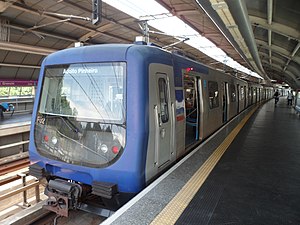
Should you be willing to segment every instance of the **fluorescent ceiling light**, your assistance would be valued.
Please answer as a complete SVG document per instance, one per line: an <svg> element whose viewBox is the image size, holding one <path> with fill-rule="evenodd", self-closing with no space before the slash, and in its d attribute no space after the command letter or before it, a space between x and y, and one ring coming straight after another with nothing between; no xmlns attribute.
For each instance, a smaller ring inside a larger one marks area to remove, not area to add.
<svg viewBox="0 0 300 225"><path fill-rule="evenodd" d="M255 72L251 71L238 63L231 58L221 49L216 46L216 45L206 38L202 36L196 31L175 16L174 16L167 10L154 0L103 0L108 4L129 15L137 19L148 20L148 24L153 27L169 35L175 36L186 37L190 38L185 43L197 49L212 58L230 67L247 74L259 78L264 79Z"/></svg>

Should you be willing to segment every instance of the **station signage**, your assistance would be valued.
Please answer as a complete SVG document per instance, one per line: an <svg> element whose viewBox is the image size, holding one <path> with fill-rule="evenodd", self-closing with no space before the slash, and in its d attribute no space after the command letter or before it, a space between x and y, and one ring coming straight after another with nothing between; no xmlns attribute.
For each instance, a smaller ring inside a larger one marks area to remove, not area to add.
<svg viewBox="0 0 300 225"><path fill-rule="evenodd" d="M4 87L21 86L36 86L37 84L37 80L0 80L0 86Z"/></svg>

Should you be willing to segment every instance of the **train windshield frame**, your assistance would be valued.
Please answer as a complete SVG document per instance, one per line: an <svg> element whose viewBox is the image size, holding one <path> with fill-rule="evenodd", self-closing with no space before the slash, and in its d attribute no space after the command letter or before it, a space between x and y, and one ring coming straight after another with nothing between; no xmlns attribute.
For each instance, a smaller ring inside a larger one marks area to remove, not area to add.
<svg viewBox="0 0 300 225"><path fill-rule="evenodd" d="M103 63L85 63L67 64L51 66L45 68L42 88L39 103L37 117L35 124L35 142L38 152L43 155L58 160L78 165L83 165L93 167L99 167L108 166L119 158L125 146L126 128L126 62L105 62Z"/></svg>

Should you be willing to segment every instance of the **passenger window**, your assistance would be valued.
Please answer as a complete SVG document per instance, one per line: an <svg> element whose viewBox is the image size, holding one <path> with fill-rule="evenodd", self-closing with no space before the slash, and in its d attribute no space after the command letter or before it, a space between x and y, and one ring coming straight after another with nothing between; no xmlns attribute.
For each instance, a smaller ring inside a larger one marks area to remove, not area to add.
<svg viewBox="0 0 300 225"><path fill-rule="evenodd" d="M217 82L209 81L208 80L208 85L209 101L209 105L210 109L212 109L218 107L219 107L219 99L218 84Z"/></svg>
<svg viewBox="0 0 300 225"><path fill-rule="evenodd" d="M231 102L236 102L236 92L235 85L233 84L230 85L230 90Z"/></svg>
<svg viewBox="0 0 300 225"><path fill-rule="evenodd" d="M244 92L244 87L242 85L240 88L241 99L242 101L245 97Z"/></svg>
<svg viewBox="0 0 300 225"><path fill-rule="evenodd" d="M169 118L168 109L168 92L166 80L162 78L159 78L158 82L159 92L160 110L160 115L162 123L164 123L168 122Z"/></svg>

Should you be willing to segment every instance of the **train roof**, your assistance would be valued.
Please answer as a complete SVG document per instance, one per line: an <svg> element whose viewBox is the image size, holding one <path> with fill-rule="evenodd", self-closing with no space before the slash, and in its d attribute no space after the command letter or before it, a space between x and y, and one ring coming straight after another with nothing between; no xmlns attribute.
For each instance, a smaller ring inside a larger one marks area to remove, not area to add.
<svg viewBox="0 0 300 225"><path fill-rule="evenodd" d="M99 44L101 45L96 45L71 48L55 52L51 54L46 57L43 63L45 65L51 65L68 64L76 62L78 63L83 62L116 61L126 61L130 51L130 54L135 53L142 52L144 56L148 53L155 53L157 56L155 57L165 55L161 53L164 53L170 57L171 53L163 49L156 46L147 45L127 44Z"/></svg>
<svg viewBox="0 0 300 225"><path fill-rule="evenodd" d="M188 64L195 68L195 72L207 74L209 70L232 77L236 79L242 80L230 74L227 74L222 71L218 71L213 68L186 56L186 55L175 52L171 52L163 49L158 46L148 45L144 43L140 43L138 44L103 44L71 48L55 52L47 56L43 62L43 66L68 64L75 63L98 62L127 61L129 54L138 57L140 53L144 56L148 55L155 61L172 65L174 61L178 63Z"/></svg>
<svg viewBox="0 0 300 225"><path fill-rule="evenodd" d="M124 60L126 52L132 44L102 44L98 45L93 45L89 46L77 47L61 50L51 54L46 57L43 63L46 65L67 64L78 62L88 62L99 61L99 59L106 59L106 61L121 59Z"/></svg>

